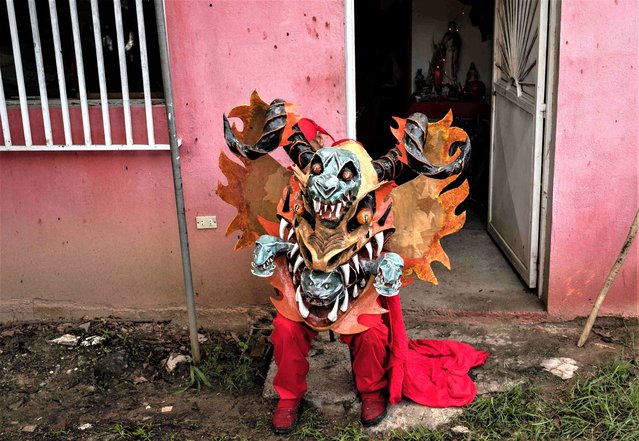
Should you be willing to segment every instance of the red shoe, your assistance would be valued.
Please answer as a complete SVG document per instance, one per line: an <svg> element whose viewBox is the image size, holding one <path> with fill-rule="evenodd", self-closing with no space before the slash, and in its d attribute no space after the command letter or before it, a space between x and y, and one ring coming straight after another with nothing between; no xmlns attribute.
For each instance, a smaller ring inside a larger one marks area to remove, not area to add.
<svg viewBox="0 0 639 441"><path fill-rule="evenodd" d="M299 410L300 410L302 399L280 399L273 415L272 422L275 434L286 434L292 432L295 428L297 424Z"/></svg>
<svg viewBox="0 0 639 441"><path fill-rule="evenodd" d="M385 418L387 414L385 397L379 392L361 394L362 399L361 408L361 421L364 427L370 427L378 424Z"/></svg>

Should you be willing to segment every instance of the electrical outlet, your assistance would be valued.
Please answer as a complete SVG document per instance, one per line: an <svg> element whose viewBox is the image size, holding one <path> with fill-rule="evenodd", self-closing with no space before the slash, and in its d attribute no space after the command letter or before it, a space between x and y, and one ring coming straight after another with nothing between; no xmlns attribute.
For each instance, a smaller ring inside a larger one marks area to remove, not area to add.
<svg viewBox="0 0 639 441"><path fill-rule="evenodd" d="M217 227L217 221L216 216L196 216L196 223L197 229L216 229Z"/></svg>

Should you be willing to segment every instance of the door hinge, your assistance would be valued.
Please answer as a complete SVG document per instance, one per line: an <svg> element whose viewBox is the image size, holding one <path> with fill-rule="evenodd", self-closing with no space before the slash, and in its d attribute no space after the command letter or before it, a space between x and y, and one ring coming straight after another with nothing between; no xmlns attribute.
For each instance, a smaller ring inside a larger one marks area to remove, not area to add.
<svg viewBox="0 0 639 441"><path fill-rule="evenodd" d="M546 116L546 111L547 107L545 103L542 103L540 106L540 112L543 118L547 117Z"/></svg>

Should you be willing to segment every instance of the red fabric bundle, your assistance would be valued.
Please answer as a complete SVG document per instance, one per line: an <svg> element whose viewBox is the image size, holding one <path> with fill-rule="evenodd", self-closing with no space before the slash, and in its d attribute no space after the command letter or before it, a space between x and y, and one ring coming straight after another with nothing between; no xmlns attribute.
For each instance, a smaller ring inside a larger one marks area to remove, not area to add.
<svg viewBox="0 0 639 441"><path fill-rule="evenodd" d="M472 402L476 395L476 387L468 375L469 370L484 363L489 354L478 350L467 344L450 340L409 340L405 329L399 295L383 299L383 306L389 310L388 317L390 334L389 387L391 404L397 404L404 396L417 403L431 407L440 407L463 406Z"/></svg>

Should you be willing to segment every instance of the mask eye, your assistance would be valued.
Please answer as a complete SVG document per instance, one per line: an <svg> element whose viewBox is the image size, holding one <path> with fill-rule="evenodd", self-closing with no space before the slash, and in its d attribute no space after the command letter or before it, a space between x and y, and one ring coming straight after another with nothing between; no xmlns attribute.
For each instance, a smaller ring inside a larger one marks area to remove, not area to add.
<svg viewBox="0 0 639 441"><path fill-rule="evenodd" d="M315 163L311 165L311 171L314 175L318 175L322 173L323 169L322 165L318 162Z"/></svg>
<svg viewBox="0 0 639 441"><path fill-rule="evenodd" d="M341 173L340 176L340 178L344 181L349 181L353 178L353 174L351 170L347 168L344 168Z"/></svg>
<svg viewBox="0 0 639 441"><path fill-rule="evenodd" d="M330 285L327 283L326 283L323 285L324 289L329 289Z"/></svg>

